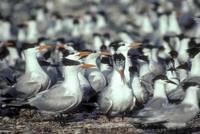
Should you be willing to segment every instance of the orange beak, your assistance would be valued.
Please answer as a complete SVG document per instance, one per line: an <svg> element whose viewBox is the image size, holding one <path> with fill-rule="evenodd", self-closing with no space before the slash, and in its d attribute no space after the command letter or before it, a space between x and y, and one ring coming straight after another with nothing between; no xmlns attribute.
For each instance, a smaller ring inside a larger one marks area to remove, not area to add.
<svg viewBox="0 0 200 134"><path fill-rule="evenodd" d="M90 53L91 55L91 52L85 51L81 51L79 52L78 52L77 56L81 57L88 56Z"/></svg>
<svg viewBox="0 0 200 134"><path fill-rule="evenodd" d="M91 64L81 64L80 66L83 68L87 69L88 68L95 67L95 65Z"/></svg>
<svg viewBox="0 0 200 134"><path fill-rule="evenodd" d="M57 48L65 48L65 45L64 44L61 44L57 45Z"/></svg>
<svg viewBox="0 0 200 134"><path fill-rule="evenodd" d="M37 50L42 51L43 49L47 49L52 47L48 45L43 45L38 47L37 46Z"/></svg>
<svg viewBox="0 0 200 134"><path fill-rule="evenodd" d="M124 78L124 70L122 69L117 71L119 72L119 73L122 79Z"/></svg>
<svg viewBox="0 0 200 134"><path fill-rule="evenodd" d="M176 11L176 16L179 17L183 14L179 11Z"/></svg>
<svg viewBox="0 0 200 134"><path fill-rule="evenodd" d="M109 52L105 51L101 51L100 54L100 55L107 56L111 56L113 55Z"/></svg>
<svg viewBox="0 0 200 134"><path fill-rule="evenodd" d="M127 47L134 48L135 49L140 47L142 43L138 42L133 42Z"/></svg>

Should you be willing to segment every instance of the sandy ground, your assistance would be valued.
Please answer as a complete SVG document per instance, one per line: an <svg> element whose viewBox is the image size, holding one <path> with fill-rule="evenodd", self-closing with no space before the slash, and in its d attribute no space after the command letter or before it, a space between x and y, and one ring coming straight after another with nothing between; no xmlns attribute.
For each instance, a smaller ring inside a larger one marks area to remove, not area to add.
<svg viewBox="0 0 200 134"><path fill-rule="evenodd" d="M79 112L75 112L69 115L65 114L64 115L61 122L60 118L53 115L47 114L42 114L34 110L26 109L22 109L18 110L14 108L10 109L1 109L0 124L0 133L25 133L29 134L40 133L55 133L64 134L62 133L69 134L107 134L144 134L153 134L160 133L165 134L163 133L175 134L179 133L180 134L189 134L191 133L196 134L200 133L200 120L198 117L189 123L187 128L183 129L175 130L168 130L163 128L159 126L147 126L135 124L131 124L129 121L132 117L123 117L125 118L117 117L112 118L109 120L106 116L102 115L92 114L85 111Z"/></svg>

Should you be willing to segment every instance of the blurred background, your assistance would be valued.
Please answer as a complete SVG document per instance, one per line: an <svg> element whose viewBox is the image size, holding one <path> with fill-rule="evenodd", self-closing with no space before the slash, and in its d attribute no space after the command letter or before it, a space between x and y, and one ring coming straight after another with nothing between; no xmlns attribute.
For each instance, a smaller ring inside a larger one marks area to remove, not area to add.
<svg viewBox="0 0 200 134"><path fill-rule="evenodd" d="M125 31L131 33L137 32L137 34L144 35L151 32L149 31L143 31L143 22L144 16L147 16L150 22L151 27L156 31L158 27L159 16L165 13L175 11L177 15L180 26L183 31L194 26L195 24L191 16L199 16L200 2L197 0L128 0L58 0L33 0L14 0L10 1L4 0L0 0L0 28L2 32L0 34L0 40L14 39L18 39L20 41L31 40L35 40L41 36L53 37L54 38L59 37L80 36L84 35L90 36L94 33L99 32L109 32L112 36L112 33L115 34L120 31Z"/></svg>

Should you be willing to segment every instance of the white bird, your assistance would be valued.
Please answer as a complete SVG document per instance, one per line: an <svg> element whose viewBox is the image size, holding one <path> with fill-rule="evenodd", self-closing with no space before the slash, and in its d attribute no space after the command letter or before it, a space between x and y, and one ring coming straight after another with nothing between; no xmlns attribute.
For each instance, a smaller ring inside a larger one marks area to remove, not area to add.
<svg viewBox="0 0 200 134"><path fill-rule="evenodd" d="M176 12L174 11L172 11L168 18L168 23L169 21L168 28L168 32L171 32L176 34L177 35L182 33L182 32L177 19Z"/></svg>
<svg viewBox="0 0 200 134"><path fill-rule="evenodd" d="M114 57L114 70L113 70L110 82L106 88L99 94L98 102L100 107L100 110L105 114L107 114L113 116L118 114L123 113L127 111L131 111L134 108L135 104L135 100L136 100L132 93L132 89L129 88L125 81L124 76L125 57L121 54L115 54Z"/></svg>
<svg viewBox="0 0 200 134"><path fill-rule="evenodd" d="M81 103L83 96L83 90L81 87L79 80L78 73L80 72L81 68L87 68L92 67L95 65L87 64L82 64L78 61L74 60L74 56L76 59L77 55L75 53L74 55L70 55L63 59L63 66L64 80L62 83L58 84L55 85L48 90L43 91L37 94L35 97L28 100L28 104L37 108L42 112L55 113L69 112L71 110L75 108Z"/></svg>
<svg viewBox="0 0 200 134"><path fill-rule="evenodd" d="M85 70L85 76L89 82L91 86L95 91L97 93L101 91L103 89L104 89L107 83L106 79L102 73L97 66L98 66L97 63L97 58L101 55L111 55L110 53L106 52L99 52L95 53L92 53L87 56L84 60L85 63L90 64L96 65L96 66Z"/></svg>
<svg viewBox="0 0 200 134"><path fill-rule="evenodd" d="M161 35L165 35L167 33L168 27L168 23L167 25L168 19L166 14L161 14L163 15L159 16L158 21L159 21L159 25L158 30Z"/></svg>
<svg viewBox="0 0 200 134"><path fill-rule="evenodd" d="M38 31L37 23L35 19L36 18L31 18L27 23L27 40L30 41L37 41L35 40L39 37L40 33Z"/></svg>
<svg viewBox="0 0 200 134"><path fill-rule="evenodd" d="M200 88L198 83L190 82L186 82L183 87L186 91L186 95L181 103L177 105L169 105L165 107L160 107L160 109L156 109L158 110L153 112L155 113L149 115L142 119L144 124L150 124L159 123L163 125L167 128L182 128L186 126L188 122L192 120L199 112L199 106L198 95L197 95Z"/></svg>
<svg viewBox="0 0 200 134"><path fill-rule="evenodd" d="M20 99L24 99L29 98L35 95L39 92L48 88L50 83L49 77L48 76L43 70L39 64L36 57L37 52L41 51L43 49L48 48L50 47L46 45L37 47L33 42L33 44L29 44L25 43L23 46L25 58L25 74L18 78L17 81L17 82L12 90L8 91L8 94L15 98Z"/></svg>
<svg viewBox="0 0 200 134"><path fill-rule="evenodd" d="M130 75L131 79L130 82L130 87L132 88L134 96L135 96L136 100L137 103L141 105L141 104L143 105L146 101L148 98L148 94L146 89L145 91L145 89L141 83L141 81L139 75L138 68L135 66L133 66L129 68Z"/></svg>
<svg viewBox="0 0 200 134"><path fill-rule="evenodd" d="M169 81L167 77L163 75L160 75L156 76L153 80L154 84L153 85L153 97L145 104L143 109L139 110L138 114L136 115L136 119L137 117L138 115L139 119L139 120L137 119L134 121L140 121L138 122L142 121L140 119L141 117L145 117L153 114L154 116L154 112L160 109L161 108L166 107L168 104L169 103L167 98L166 91L166 85L168 81Z"/></svg>

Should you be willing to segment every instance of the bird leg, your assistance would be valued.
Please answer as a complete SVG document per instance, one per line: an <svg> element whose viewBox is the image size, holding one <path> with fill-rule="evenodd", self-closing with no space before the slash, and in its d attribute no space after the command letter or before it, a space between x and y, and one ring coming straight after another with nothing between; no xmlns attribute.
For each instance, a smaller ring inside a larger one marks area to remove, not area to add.
<svg viewBox="0 0 200 134"><path fill-rule="evenodd" d="M58 119L61 126L64 126L65 125L65 121L63 117L63 114L61 112L58 116Z"/></svg>
<svg viewBox="0 0 200 134"><path fill-rule="evenodd" d="M106 115L106 117L110 123L111 120L111 116L110 115Z"/></svg>
<svg viewBox="0 0 200 134"><path fill-rule="evenodd" d="M121 117L122 121L124 121L124 117L126 117L126 114L127 113L123 112Z"/></svg>

